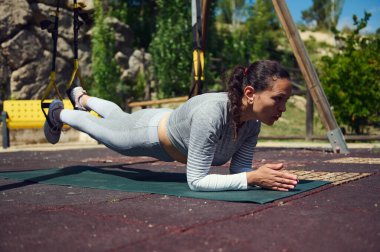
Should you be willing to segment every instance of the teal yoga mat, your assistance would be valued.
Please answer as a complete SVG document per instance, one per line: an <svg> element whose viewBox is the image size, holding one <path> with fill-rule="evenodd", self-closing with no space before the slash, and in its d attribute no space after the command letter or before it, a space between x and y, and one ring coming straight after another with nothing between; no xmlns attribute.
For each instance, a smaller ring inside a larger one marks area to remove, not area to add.
<svg viewBox="0 0 380 252"><path fill-rule="evenodd" d="M83 166L75 166L66 168L56 169L38 170L11 172L0 172L0 177L45 184L71 186L122 191L148 193L168 195L183 197L199 198L211 200L217 200L239 202L251 202L263 204L310 190L330 183L326 181L318 181L306 180L300 181L296 188L288 192L283 192L254 188L248 190L240 191L204 192L195 192L190 190L186 181L186 175L182 173L160 172L142 169L124 168L102 168Z"/></svg>

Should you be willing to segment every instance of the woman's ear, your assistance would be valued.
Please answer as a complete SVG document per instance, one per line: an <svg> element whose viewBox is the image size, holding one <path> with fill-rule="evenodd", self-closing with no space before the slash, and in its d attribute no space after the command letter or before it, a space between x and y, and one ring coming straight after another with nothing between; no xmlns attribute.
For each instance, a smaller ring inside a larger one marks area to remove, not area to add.
<svg viewBox="0 0 380 252"><path fill-rule="evenodd" d="M243 96L249 104L253 104L253 102L256 92L254 88L250 86L246 86L243 91Z"/></svg>

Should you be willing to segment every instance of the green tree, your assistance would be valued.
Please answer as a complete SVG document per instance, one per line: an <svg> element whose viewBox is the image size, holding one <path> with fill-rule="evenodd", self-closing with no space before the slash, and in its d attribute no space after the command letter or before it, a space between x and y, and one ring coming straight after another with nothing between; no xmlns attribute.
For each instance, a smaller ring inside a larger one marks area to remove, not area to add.
<svg viewBox="0 0 380 252"><path fill-rule="evenodd" d="M217 64L219 71L213 71L219 73L232 68L238 64L247 65L252 62L261 59L271 59L278 60L290 66L295 67L295 62L294 57L291 51L282 49L288 47L287 40L283 32L271 1L257 0L254 3L245 0L243 4L237 1L239 10L234 12L231 10L231 1L219 1L215 9L216 21L216 30L213 37L208 39L211 45L207 54L212 54L213 58L220 59ZM235 12L235 26L233 23L232 16ZM213 61L212 66L217 65ZM237 14L242 15L237 18Z"/></svg>
<svg viewBox="0 0 380 252"><path fill-rule="evenodd" d="M247 47L249 51L250 61L255 61L261 59L272 59L281 60L280 57L279 50L278 52L279 39L282 35L280 25L272 3L271 1L257 0L253 6L250 10L250 14L246 24L248 37L247 38Z"/></svg>
<svg viewBox="0 0 380 252"><path fill-rule="evenodd" d="M135 47L147 49L152 39L152 35L154 34L156 26L155 24L156 22L157 7L156 0L110 0L110 15L115 17L124 23L129 25L135 35L134 44Z"/></svg>
<svg viewBox="0 0 380 252"><path fill-rule="evenodd" d="M92 95L116 102L116 103L121 104L122 100L122 95L117 91L120 84L119 71L116 63L114 60L115 51L114 44L115 40L114 36L114 32L111 27L108 26L105 21L106 17L104 2L99 0L95 0L94 5L95 3L94 25L91 43L92 45L92 63L93 81L90 87Z"/></svg>
<svg viewBox="0 0 380 252"><path fill-rule="evenodd" d="M248 54L246 46L247 35L244 23L247 16L247 6L245 1L234 1L222 0L216 2L213 14L214 14L214 25L213 29L207 37L208 44L206 53L211 54L214 58L221 59L218 63L218 68L224 69L233 67L237 64L243 64L248 62Z"/></svg>
<svg viewBox="0 0 380 252"><path fill-rule="evenodd" d="M379 34L370 35L364 36L359 34L362 29L366 27L368 20L372 14L365 12L365 17L359 20L356 15L353 18L355 28L348 34L341 34L337 31L337 39L341 42L342 46L339 51L334 53L330 56L324 56L321 60L321 69L320 74L321 82L332 106L337 120L340 124L345 124L353 131L358 134L364 133L365 129L368 125L374 124L380 122L380 53L380 38Z"/></svg>
<svg viewBox="0 0 380 252"><path fill-rule="evenodd" d="M241 22L243 20L241 20L244 15L246 5L244 0L220 0L218 1L217 2L217 8L218 12L216 14L216 18L219 23L231 24L235 25Z"/></svg>
<svg viewBox="0 0 380 252"><path fill-rule="evenodd" d="M336 28L339 18L343 8L344 0L313 0L313 4L309 9L302 11L302 19L307 23L316 22L316 28L323 30L330 30Z"/></svg>
<svg viewBox="0 0 380 252"><path fill-rule="evenodd" d="M280 26L278 19L271 1L257 0L252 4L247 4L239 6L239 13L244 16L237 19L240 23L237 25L233 25L227 22L231 19L225 14L223 19L219 18L217 23L218 29L218 48L213 50L220 53L217 55L222 58L226 65L226 68L232 67L238 64L246 64L259 59L271 59L282 60L284 52L279 50L280 43L285 37ZM227 11L219 11L222 7L226 9L230 5L223 6L218 5L217 13L231 13ZM221 20L226 20L225 23L221 23ZM221 1L224 3L230 1Z"/></svg>
<svg viewBox="0 0 380 252"><path fill-rule="evenodd" d="M156 30L149 48L149 52L151 53L156 76L158 83L158 93L160 97L167 97L188 94L191 84L191 64L192 60L191 55L192 50L191 16L191 1L175 0L169 1L161 0L157 0L158 12L156 19Z"/></svg>

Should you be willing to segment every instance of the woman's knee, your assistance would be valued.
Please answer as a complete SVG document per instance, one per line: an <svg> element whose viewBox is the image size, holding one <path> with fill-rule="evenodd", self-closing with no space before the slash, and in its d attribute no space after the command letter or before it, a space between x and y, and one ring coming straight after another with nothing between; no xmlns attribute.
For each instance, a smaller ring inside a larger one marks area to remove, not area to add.
<svg viewBox="0 0 380 252"><path fill-rule="evenodd" d="M125 116L129 114L125 112L120 108L120 107L116 105L117 106L110 110L110 111L106 117L112 119L120 119Z"/></svg>

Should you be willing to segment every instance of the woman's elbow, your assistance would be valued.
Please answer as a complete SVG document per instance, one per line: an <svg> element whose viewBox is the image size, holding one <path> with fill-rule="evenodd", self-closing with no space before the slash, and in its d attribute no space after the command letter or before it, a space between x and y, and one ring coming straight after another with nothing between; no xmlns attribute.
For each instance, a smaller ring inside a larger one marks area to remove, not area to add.
<svg viewBox="0 0 380 252"><path fill-rule="evenodd" d="M202 179L194 179L192 180L188 180L188 184L189 188L193 191L215 191L212 188L209 183L204 183L207 182Z"/></svg>
<svg viewBox="0 0 380 252"><path fill-rule="evenodd" d="M188 181L188 185L190 189L190 190L195 191L202 191L202 190L200 186L197 185L199 184L195 182L197 181L192 180L194 181Z"/></svg>

